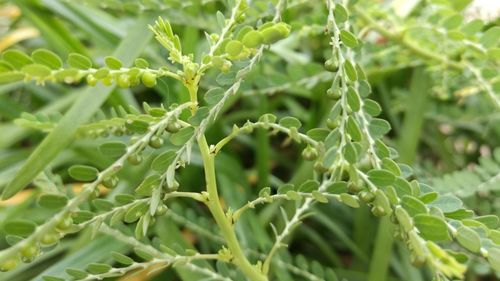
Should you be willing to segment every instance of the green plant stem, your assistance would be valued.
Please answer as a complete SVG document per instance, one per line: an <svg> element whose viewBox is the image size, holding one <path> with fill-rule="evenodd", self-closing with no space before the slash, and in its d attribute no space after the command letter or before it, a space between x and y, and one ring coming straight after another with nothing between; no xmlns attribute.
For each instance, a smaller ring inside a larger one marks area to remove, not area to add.
<svg viewBox="0 0 500 281"><path fill-rule="evenodd" d="M215 169L215 154L210 152L209 146L204 135L202 135L199 140L199 146L203 161L209 202L207 203L209 210L210 210L226 241L227 245L233 256L232 262L241 269L246 276L252 280L257 281L264 281L268 280L266 276L261 273L258 269L251 264L245 256L241 247L237 239L232 221L226 216L220 203L217 189Z"/></svg>
<svg viewBox="0 0 500 281"><path fill-rule="evenodd" d="M268 281L267 277L256 267L251 264L244 254L236 235L232 218L226 215L219 200L219 197L217 188L215 166L215 158L216 154L212 149L212 152L203 133L198 140L198 145L201 153L205 175L206 183L206 190L208 194L208 202L206 203L220 230L232 255L232 263L236 265L251 281ZM198 83L194 84L185 84L189 91L192 103L196 103L198 88ZM197 108L192 106L192 115L196 112ZM196 81L200 81L200 77L198 74L195 79Z"/></svg>

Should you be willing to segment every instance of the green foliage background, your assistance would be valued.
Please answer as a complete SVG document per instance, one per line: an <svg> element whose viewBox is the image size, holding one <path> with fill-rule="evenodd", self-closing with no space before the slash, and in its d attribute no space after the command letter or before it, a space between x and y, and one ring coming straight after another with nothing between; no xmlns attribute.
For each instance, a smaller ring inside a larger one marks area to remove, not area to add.
<svg viewBox="0 0 500 281"><path fill-rule="evenodd" d="M360 40L359 45L347 52L364 68L372 92L369 97L380 104L383 113L377 117L388 121L392 129L382 140L399 152L398 162L413 167L413 178L433 186L439 194L461 199L478 216L499 215L500 157L500 132L499 19L469 25L472 19L456 19L469 1L419 1L408 15L395 14L395 5L384 2L359 0L348 4L350 29ZM0 201L0 225L15 219L29 219L41 224L56 213L36 205L38 196L54 189L68 191L81 184L68 176L68 168L75 164L92 165L102 171L114 161L100 153L97 147L110 140L123 141L131 138L113 132L107 137L92 135L90 123L105 122L122 108L139 117L144 101L152 106L179 104L189 101L189 91L172 77L161 77L153 88L143 87L88 86L85 81L68 84L46 82L43 87L31 81L0 85L0 191L15 193L29 184L25 196L15 204ZM105 56L113 55L128 67L138 57L144 57L153 68L172 67L165 49L155 41L147 26L160 16L169 21L182 46L183 54L193 54L198 62L209 48L206 35L220 33L221 21L218 11L229 17L232 4L225 1L94 1L20 0L2 3L2 8L16 6L21 15L1 19L5 24L0 31L6 35L27 27L36 27L40 35L11 46L28 54L39 48L49 49L64 59L71 53L79 53L93 59L93 65L103 65ZM289 37L266 48L260 60L245 78L236 95L230 97L215 123L210 125L205 137L213 144L231 134L234 125L243 126L247 120L257 121L262 114L271 113L280 118L292 115L301 121L303 132L326 125L334 101L326 95L334 76L323 64L332 57L331 38L327 34L328 11L324 1L289 0L282 14L282 21L291 25L292 32ZM388 217L375 218L365 204L355 209L333 200L326 204L316 204L286 241L287 247L280 250L273 264L273 280L336 280L324 273L332 269L339 280L407 280L416 281L433 279L430 269L412 267L406 244L393 238L394 227ZM239 136L220 151L215 163L220 195L225 206L235 210L257 196L262 188L269 186L274 189L286 183L300 185L315 176L313 164L300 156L305 144L295 144L286 134L268 134L266 130L256 129L254 133ZM97 230L90 228L67 236L55 247L32 262L7 273L0 273L0 280L41 280L45 274L67 278L66 268L84 269L90 263L112 263L111 251L138 257L115 233L93 235ZM156 245L161 243L177 251L196 248L200 252L218 251L225 243L206 208L197 202L177 200L168 205L169 211L150 227L146 241ZM296 208L294 200L263 205L246 213L236 226L236 233L248 257L254 262L271 248L275 239L270 223L279 230L286 226L281 211L291 217ZM150 161L163 151L147 151L144 163L138 166L125 165L119 173L119 187L100 195L109 199L120 193L132 193L148 173ZM176 172L183 192L201 192L205 186L202 158L198 149L193 149L190 164ZM272 21L277 1L250 1L244 24ZM469 257L465 280L497 280L487 261L465 251ZM152 280L201 280L205 278L188 269L180 267L154 272ZM200 84L200 93L215 87L229 88L236 79L214 70L206 73ZM242 274L223 262L209 265L234 280L242 280ZM458 243L446 242L447 248L458 251ZM133 227L121 226L121 231L133 235ZM494 222L492 229L498 229L498 217L486 217ZM9 245L3 232L0 249ZM81 208L92 210L91 202L85 202ZM186 121L190 114L184 111L179 118Z"/></svg>

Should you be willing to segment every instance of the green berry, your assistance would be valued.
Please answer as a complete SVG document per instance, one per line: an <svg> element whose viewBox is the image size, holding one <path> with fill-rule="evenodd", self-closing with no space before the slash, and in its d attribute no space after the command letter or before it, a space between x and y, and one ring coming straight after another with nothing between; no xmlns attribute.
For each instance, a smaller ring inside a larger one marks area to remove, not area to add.
<svg viewBox="0 0 500 281"><path fill-rule="evenodd" d="M302 156L305 160L309 161L313 161L313 160L317 159L318 155L318 151L314 148L309 145L302 151Z"/></svg>
<svg viewBox="0 0 500 281"><path fill-rule="evenodd" d="M1 264L0 265L0 270L1 272L5 272L10 271L16 268L18 264L19 263L17 259L11 259L7 260Z"/></svg>
<svg viewBox="0 0 500 281"><path fill-rule="evenodd" d="M155 86L156 84L156 80L157 76L153 73L149 72L146 72L142 75L141 80L142 82L146 87L151 88Z"/></svg>
<svg viewBox="0 0 500 281"><path fill-rule="evenodd" d="M55 244L59 241L61 235L56 232L50 232L45 234L44 234L41 239L40 242L43 246L51 246Z"/></svg>
<svg viewBox="0 0 500 281"><path fill-rule="evenodd" d="M335 120L328 118L326 122L327 127L331 130L332 130L336 129L339 125L339 124L338 120Z"/></svg>
<svg viewBox="0 0 500 281"><path fill-rule="evenodd" d="M115 176L111 176L103 179L102 184L105 187L110 189L116 187L116 186L118 183L118 178Z"/></svg>
<svg viewBox="0 0 500 281"><path fill-rule="evenodd" d="M322 165L323 164L319 162L315 162L314 165L314 170L319 173L324 173L328 171L328 168Z"/></svg>
<svg viewBox="0 0 500 281"><path fill-rule="evenodd" d="M348 185L348 191L353 194L358 192L362 190L362 186L354 182L349 182Z"/></svg>
<svg viewBox="0 0 500 281"><path fill-rule="evenodd" d="M156 215L161 216L165 214L167 214L165 213L169 210L168 209L165 205L160 205L157 209L155 213Z"/></svg>
<svg viewBox="0 0 500 281"><path fill-rule="evenodd" d="M153 148L158 148L162 147L163 143L164 142L162 138L157 136L152 136L149 142L149 146L151 146Z"/></svg>
<svg viewBox="0 0 500 281"><path fill-rule="evenodd" d="M57 229L62 231L66 231L67 230L73 225L73 221L70 215L68 215L60 221L57 226Z"/></svg>
<svg viewBox="0 0 500 281"><path fill-rule="evenodd" d="M35 244L28 244L30 245L26 245L20 252L21 256L21 260L26 263L33 261L38 255L39 255L40 251L39 247Z"/></svg>
<svg viewBox="0 0 500 281"><path fill-rule="evenodd" d="M139 165L142 161L143 159L141 155L137 153L133 154L131 154L131 155L127 157L127 160L130 164L135 165Z"/></svg>
<svg viewBox="0 0 500 281"><path fill-rule="evenodd" d="M381 217L386 215L386 211L380 206L375 206L373 207L372 207L371 211L373 215L377 217Z"/></svg>
<svg viewBox="0 0 500 281"><path fill-rule="evenodd" d="M130 86L130 79L129 75L125 74L122 74L118 77L117 82L118 86L122 88L129 88Z"/></svg>
<svg viewBox="0 0 500 281"><path fill-rule="evenodd" d="M97 84L97 80L93 75L89 74L86 78L87 84L90 86L95 86Z"/></svg>
<svg viewBox="0 0 500 281"><path fill-rule="evenodd" d="M236 57L241 53L243 49L243 43L237 40L232 40L228 42L225 47L225 52L231 57Z"/></svg>
<svg viewBox="0 0 500 281"><path fill-rule="evenodd" d="M252 30L243 36L242 41L243 45L248 48L254 48L259 46L263 41L263 37L260 31Z"/></svg>
<svg viewBox="0 0 500 281"><path fill-rule="evenodd" d="M171 185L168 185L167 181L166 183L165 181L164 188L165 192L172 192L177 191L180 185L179 184L175 179Z"/></svg>
<svg viewBox="0 0 500 281"><path fill-rule="evenodd" d="M363 202L368 203L373 202L373 201L375 198L374 194L370 192L366 191L361 191L363 192L360 192L359 196Z"/></svg>
<svg viewBox="0 0 500 281"><path fill-rule="evenodd" d="M335 91L331 88L329 89L328 89L326 94L327 94L328 97L334 100L338 100L341 96L340 92L339 91Z"/></svg>
<svg viewBox="0 0 500 281"><path fill-rule="evenodd" d="M167 126L166 130L170 133L175 133L179 131L182 127L178 122L170 122Z"/></svg>
<svg viewBox="0 0 500 281"><path fill-rule="evenodd" d="M106 86L111 86L113 83L113 77L110 75L106 76L106 77L102 79L102 83Z"/></svg>

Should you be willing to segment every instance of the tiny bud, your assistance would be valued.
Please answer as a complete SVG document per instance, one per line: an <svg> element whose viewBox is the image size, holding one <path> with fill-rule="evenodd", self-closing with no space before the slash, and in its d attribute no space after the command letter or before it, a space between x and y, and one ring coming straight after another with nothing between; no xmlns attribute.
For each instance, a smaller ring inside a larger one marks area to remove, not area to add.
<svg viewBox="0 0 500 281"><path fill-rule="evenodd" d="M164 141L163 140L163 139L157 136L152 136L149 142L149 146L156 149L162 147Z"/></svg>
<svg viewBox="0 0 500 281"><path fill-rule="evenodd" d="M127 161L132 165L139 165L142 161L143 159L141 155L137 153L133 154L131 154L131 155L127 157Z"/></svg>
<svg viewBox="0 0 500 281"><path fill-rule="evenodd" d="M182 127L178 122L175 121L173 122L168 123L166 130L170 133L175 133L179 131Z"/></svg>
<svg viewBox="0 0 500 281"><path fill-rule="evenodd" d="M86 78L87 84L90 86L95 86L97 83L97 79L91 74L89 74Z"/></svg>
<svg viewBox="0 0 500 281"><path fill-rule="evenodd" d="M324 66L327 71L334 72L338 70L338 63L335 58L331 58L327 60L326 60L324 64Z"/></svg>
<svg viewBox="0 0 500 281"><path fill-rule="evenodd" d="M28 263L32 261L39 255L40 251L38 245L31 243L27 244L29 245L24 246L24 247L20 252L21 256L21 260L26 263Z"/></svg>
<svg viewBox="0 0 500 281"><path fill-rule="evenodd" d="M118 77L117 82L118 86L122 88L126 88L130 87L130 79L129 75L125 74L122 74Z"/></svg>
<svg viewBox="0 0 500 281"><path fill-rule="evenodd" d="M328 118L326 122L327 127L331 130L332 130L336 129L339 125L339 124L338 120L333 120L329 118Z"/></svg>
<svg viewBox="0 0 500 281"><path fill-rule="evenodd" d="M373 206L371 210L372 214L377 217L381 217L386 215L386 213L384 209L382 207L378 206Z"/></svg>
<svg viewBox="0 0 500 281"><path fill-rule="evenodd" d="M73 221L70 215L66 215L57 225L57 230L64 231L68 230L73 224Z"/></svg>
<svg viewBox="0 0 500 281"><path fill-rule="evenodd" d="M309 145L302 151L302 156L305 160L309 161L313 161L313 160L317 159L318 155L318 151L314 148Z"/></svg>
<svg viewBox="0 0 500 281"><path fill-rule="evenodd" d="M105 187L110 189L116 187L116 186L118 183L118 178L115 176L111 176L103 179L102 184Z"/></svg>
<svg viewBox="0 0 500 281"><path fill-rule="evenodd" d="M359 193L359 197L362 198L360 199L366 203L368 203L373 202L373 201L375 198L374 194L368 191L363 191Z"/></svg>
<svg viewBox="0 0 500 281"><path fill-rule="evenodd" d="M326 93L328 97L334 100L338 100L341 96L340 92L339 91L335 91L331 88L329 89L328 89Z"/></svg>
<svg viewBox="0 0 500 281"><path fill-rule="evenodd" d="M49 232L43 235L40 241L41 245L44 246L51 246L55 244L59 241L61 235L54 231L53 232Z"/></svg>

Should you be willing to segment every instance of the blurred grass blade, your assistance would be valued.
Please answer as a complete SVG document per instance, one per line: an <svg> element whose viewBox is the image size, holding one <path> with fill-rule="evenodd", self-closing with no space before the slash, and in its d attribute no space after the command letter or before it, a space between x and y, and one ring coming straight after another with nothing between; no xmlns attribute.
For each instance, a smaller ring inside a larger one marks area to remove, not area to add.
<svg viewBox="0 0 500 281"><path fill-rule="evenodd" d="M94 88L88 88L68 111L55 129L50 133L30 156L27 161L17 173L13 180L9 184L3 192L2 197L4 199L10 198L30 183L33 178L63 149L70 144L78 126L89 120L106 100L113 90L113 88L100 85ZM152 36L149 32L145 32L149 19L141 18L134 24L134 28L131 31L118 47L113 55L118 58L125 64L129 65L138 56L148 43Z"/></svg>

